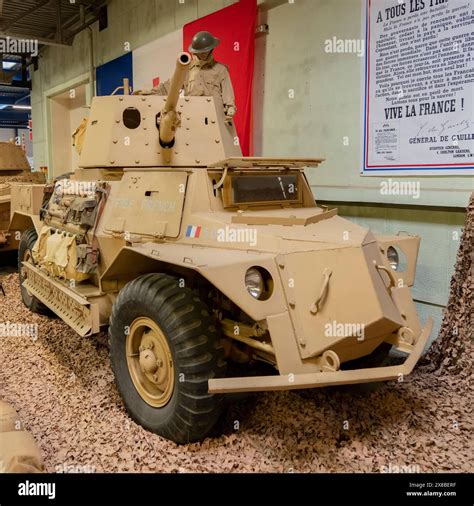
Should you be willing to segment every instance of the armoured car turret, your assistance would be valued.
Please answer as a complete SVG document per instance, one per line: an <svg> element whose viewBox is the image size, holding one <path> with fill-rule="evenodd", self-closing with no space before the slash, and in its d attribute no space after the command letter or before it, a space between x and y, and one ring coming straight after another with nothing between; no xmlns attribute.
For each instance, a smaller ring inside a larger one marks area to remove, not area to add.
<svg viewBox="0 0 474 506"><path fill-rule="evenodd" d="M169 95L94 97L78 170L69 178L45 187L40 200L32 188L28 207L26 195L14 208L13 221L23 226L19 265L24 303L33 311L53 311L85 338L108 327L111 359L118 389L131 416L145 427L179 443L198 440L209 434L224 406L226 393L304 388L399 379L412 371L428 340L432 324L420 325L410 291L414 280L419 238L406 235L380 236L337 215L337 210L317 206L303 169L320 165L322 158L243 158L234 126L226 123L222 104L214 97L178 96L191 57L180 54ZM408 354L402 365L383 366L381 361L392 347ZM255 374L253 364L261 362L272 366L274 374ZM229 362L237 363L230 374Z"/></svg>

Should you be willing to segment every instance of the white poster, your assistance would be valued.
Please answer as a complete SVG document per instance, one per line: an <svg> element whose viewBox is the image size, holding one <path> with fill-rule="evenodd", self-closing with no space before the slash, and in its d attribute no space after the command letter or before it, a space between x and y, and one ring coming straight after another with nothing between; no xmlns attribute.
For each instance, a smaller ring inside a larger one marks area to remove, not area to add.
<svg viewBox="0 0 474 506"><path fill-rule="evenodd" d="M149 43L133 51L133 81L135 90L148 90L171 77L175 69L178 55L183 49L183 30L179 29Z"/></svg>
<svg viewBox="0 0 474 506"><path fill-rule="evenodd" d="M460 175L474 174L474 10L474 0L367 0L366 25L366 39L364 133L364 175L439 175L443 174Z"/></svg>

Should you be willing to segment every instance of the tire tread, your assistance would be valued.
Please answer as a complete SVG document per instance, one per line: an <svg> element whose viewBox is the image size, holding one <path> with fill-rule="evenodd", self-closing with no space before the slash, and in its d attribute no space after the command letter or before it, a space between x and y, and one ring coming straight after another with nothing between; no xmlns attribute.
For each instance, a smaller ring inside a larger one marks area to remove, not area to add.
<svg viewBox="0 0 474 506"><path fill-rule="evenodd" d="M130 282L120 291L112 308L109 330L109 342L112 367L116 376L120 373L116 366L124 338L123 333L123 316L130 304L148 304L156 313L162 330L169 338L174 357L177 374L175 386L177 396L176 407L171 417L158 428L153 422L139 419L127 400L127 396L121 391L125 407L132 417L147 428L178 443L186 443L200 440L210 433L217 421L223 409L222 397L208 393L208 379L225 376L226 365L223 347L218 343L219 334L207 307L190 288L179 287L177 278L163 274L146 274ZM183 372L186 380L180 383L179 376ZM155 408L158 417L161 408Z"/></svg>

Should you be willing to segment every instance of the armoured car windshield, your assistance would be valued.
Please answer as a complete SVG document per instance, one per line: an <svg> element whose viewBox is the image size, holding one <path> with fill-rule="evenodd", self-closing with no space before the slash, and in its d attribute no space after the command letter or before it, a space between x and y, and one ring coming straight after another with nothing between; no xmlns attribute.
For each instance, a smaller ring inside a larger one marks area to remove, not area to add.
<svg viewBox="0 0 474 506"><path fill-rule="evenodd" d="M263 175L230 175L226 190L228 203L234 205L284 203L299 203L301 200L301 193L299 189L299 174L268 174Z"/></svg>

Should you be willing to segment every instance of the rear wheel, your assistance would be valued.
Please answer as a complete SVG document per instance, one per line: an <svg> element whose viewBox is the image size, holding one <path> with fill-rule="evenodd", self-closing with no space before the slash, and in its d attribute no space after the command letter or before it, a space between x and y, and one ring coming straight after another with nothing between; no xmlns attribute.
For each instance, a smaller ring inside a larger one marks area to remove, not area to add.
<svg viewBox="0 0 474 506"><path fill-rule="evenodd" d="M224 351L219 342L219 335L207 308L195 293L187 288L180 288L176 279L167 275L157 274L148 274L131 281L120 292L113 306L110 322L109 333L111 361L118 389L132 418L149 430L178 443L185 443L203 439L211 432L218 419L223 407L222 398L208 393L208 379L223 376L225 371Z"/></svg>
<svg viewBox="0 0 474 506"><path fill-rule="evenodd" d="M27 274L26 269L22 266L23 262L34 263L32 252L33 247L37 239L37 234L35 228L31 228L22 233L18 251L18 268L21 294L23 302L28 309L33 312L43 314L48 314L49 312L48 308L34 296L23 286L23 282L27 279Z"/></svg>

